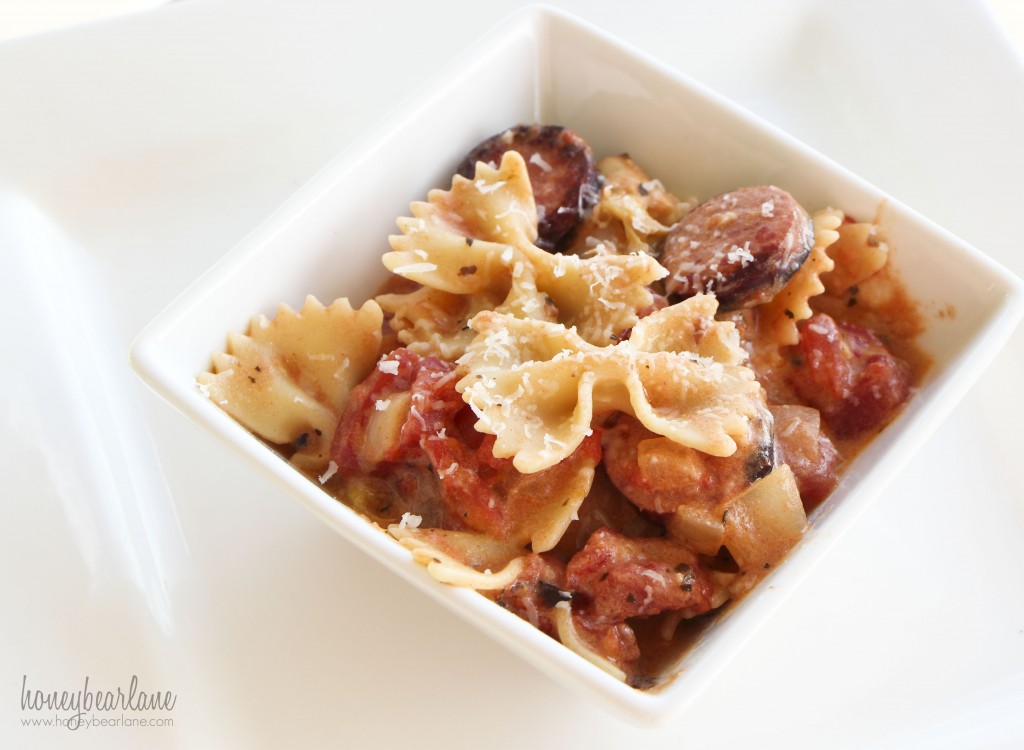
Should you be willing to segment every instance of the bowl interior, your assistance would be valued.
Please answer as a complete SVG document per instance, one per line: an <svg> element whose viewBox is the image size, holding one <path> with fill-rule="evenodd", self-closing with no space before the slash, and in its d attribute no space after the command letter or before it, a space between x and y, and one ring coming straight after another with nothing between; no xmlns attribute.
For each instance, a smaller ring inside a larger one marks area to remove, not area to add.
<svg viewBox="0 0 1024 750"><path fill-rule="evenodd" d="M326 167L240 245L230 252L143 332L133 350L133 362L142 377L171 402L246 456L339 532L447 606L468 617L553 677L588 691L624 717L645 722L664 720L687 702L789 592L827 545L820 532L826 526L831 544L845 519L852 519L976 375L1020 310L1019 283L983 256L836 165L692 81L578 21L549 9L533 8L512 17L466 52L386 121ZM896 249L893 257L912 295L922 302L929 327L923 341L934 361L926 383L909 410L858 460L789 561L730 614L715 626L678 667L686 675L653 692L639 693L619 683L478 596L436 585L394 542L311 484L194 390L193 376L208 367L211 354L223 347L227 331L244 330L254 313L272 314L282 301L298 308L309 293L326 302L345 295L358 304L373 294L386 275L380 261L397 218L432 187L447 187L456 164L472 144L512 124L531 121L556 122L581 132L599 156L626 152L678 194L706 198L737 186L770 183L786 188L811 211L831 205L868 219L878 214Z"/></svg>

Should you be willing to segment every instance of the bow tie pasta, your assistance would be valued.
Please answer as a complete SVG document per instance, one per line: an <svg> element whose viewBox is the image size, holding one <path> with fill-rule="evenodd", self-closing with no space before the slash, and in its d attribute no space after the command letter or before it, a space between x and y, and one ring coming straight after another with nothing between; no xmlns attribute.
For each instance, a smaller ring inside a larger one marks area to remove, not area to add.
<svg viewBox="0 0 1024 750"><path fill-rule="evenodd" d="M470 326L479 333L459 362L467 373L457 386L478 417L477 430L496 436L495 456L513 457L516 468L525 474L545 469L565 459L591 432L595 417L615 411L633 414L648 428L681 444L717 456L729 456L737 449L734 437L747 433L747 420L755 414L761 391L752 370L737 364L745 358L732 323L716 323L714 298L703 294L649 315L637 324L630 339L609 347L595 347L564 326L486 312L476 315Z"/></svg>
<svg viewBox="0 0 1024 750"><path fill-rule="evenodd" d="M390 534L442 584L476 590L617 678L643 689L656 683L666 667L727 602L740 598L781 562L803 534L809 513L828 497L849 460L898 414L928 365L916 350L913 308L887 261L891 253L877 226L828 207L809 214L787 191L773 185L742 186L704 201L681 200L625 154L596 160L581 136L557 125L519 125L485 140L469 152L448 186L412 203L381 262L393 275L375 297L356 310L343 298L326 307L311 296L299 312L282 305L273 319L256 316L245 335L235 333L197 381L200 391L339 500Z"/></svg>
<svg viewBox="0 0 1024 750"><path fill-rule="evenodd" d="M483 308L544 320L555 320L577 330L582 339L603 346L636 323L640 312L654 303L647 286L667 273L653 257L643 253L622 255L601 250L590 257L549 253L537 247L537 215L524 158L514 150L505 153L497 169L478 162L473 180L455 175L450 191L431 190L427 202L412 203L413 217L398 220L403 234L390 238L393 252L385 254L382 261L389 270L432 291L377 297L383 308L396 316L391 320L401 342L417 352L458 355L469 339L461 334L469 318ZM448 310L440 315L417 316L414 311L425 302Z"/></svg>
<svg viewBox="0 0 1024 750"><path fill-rule="evenodd" d="M347 299L340 299L326 307L310 295L300 312L282 304L272 321L260 314L252 320L248 335L229 333L227 351L213 355L213 372L200 374L196 380L201 391L243 425L272 444L295 446L292 460L308 471L322 471L328 467L331 439L353 387L367 376L378 356L381 345L382 311L372 300L359 309L353 309Z"/></svg>

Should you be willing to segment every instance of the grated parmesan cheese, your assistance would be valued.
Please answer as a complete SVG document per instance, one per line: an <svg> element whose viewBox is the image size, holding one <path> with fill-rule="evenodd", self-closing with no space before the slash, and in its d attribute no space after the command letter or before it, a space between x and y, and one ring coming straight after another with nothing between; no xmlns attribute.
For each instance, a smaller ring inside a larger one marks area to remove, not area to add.
<svg viewBox="0 0 1024 750"><path fill-rule="evenodd" d="M332 478L338 472L338 466L335 461L331 460L328 465L327 469L323 475L318 476L318 480L320 484L324 484Z"/></svg>
<svg viewBox="0 0 1024 750"><path fill-rule="evenodd" d="M393 269L393 272L400 275L435 272L438 268L437 264L426 262L421 262L419 263L413 263L397 267Z"/></svg>
<svg viewBox="0 0 1024 750"><path fill-rule="evenodd" d="M399 362L396 360L391 360L382 358L377 365L377 369L383 373L397 375L399 368Z"/></svg>
<svg viewBox="0 0 1024 750"><path fill-rule="evenodd" d="M534 152L530 157L529 162L541 168L543 171L548 172L552 170L551 166L538 152Z"/></svg>
<svg viewBox="0 0 1024 750"><path fill-rule="evenodd" d="M733 245L727 253L726 258L733 263L739 262L742 268L744 268L756 259L749 249L750 244L749 240L744 243L743 247Z"/></svg>
<svg viewBox="0 0 1024 750"><path fill-rule="evenodd" d="M487 194L499 189L505 185L505 181L499 181L488 184L485 180L481 179L475 182L474 185L481 194Z"/></svg>
<svg viewBox="0 0 1024 750"><path fill-rule="evenodd" d="M398 529L414 529L419 527L423 520L421 516L408 512L404 512L398 525Z"/></svg>

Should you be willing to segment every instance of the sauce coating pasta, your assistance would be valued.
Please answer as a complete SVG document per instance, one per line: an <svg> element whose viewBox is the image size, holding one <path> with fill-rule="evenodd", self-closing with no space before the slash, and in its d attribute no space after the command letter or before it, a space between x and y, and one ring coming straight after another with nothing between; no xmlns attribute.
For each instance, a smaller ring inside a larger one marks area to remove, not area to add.
<svg viewBox="0 0 1024 750"><path fill-rule="evenodd" d="M778 186L744 186L702 202L678 198L625 154L596 161L582 136L557 126L519 125L471 148L448 190L433 190L402 219L383 262L393 275L383 291L359 309L307 301L308 317L285 308L273 321L257 317L247 335L234 334L198 387L330 493L391 533L442 583L473 588L611 674L640 689L656 685L669 664L723 608L755 587L800 540L812 511L833 491L850 459L900 412L928 366L913 342L921 326L891 267L879 228L826 206L803 206Z"/></svg>

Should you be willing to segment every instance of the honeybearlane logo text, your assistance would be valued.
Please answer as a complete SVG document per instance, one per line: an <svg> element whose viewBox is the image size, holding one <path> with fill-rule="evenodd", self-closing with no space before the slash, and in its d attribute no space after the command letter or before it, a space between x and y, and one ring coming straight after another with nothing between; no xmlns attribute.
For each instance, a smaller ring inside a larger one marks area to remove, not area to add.
<svg viewBox="0 0 1024 750"><path fill-rule="evenodd" d="M146 692L140 688L138 677L134 674L126 687L91 689L89 676L85 676L81 689L44 691L29 685L27 675L23 675L21 691L22 726L63 727L73 731L84 728L118 726L172 726L174 721L167 714L174 708L178 696L170 691ZM161 714L153 718L154 711Z"/></svg>

